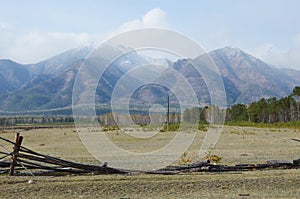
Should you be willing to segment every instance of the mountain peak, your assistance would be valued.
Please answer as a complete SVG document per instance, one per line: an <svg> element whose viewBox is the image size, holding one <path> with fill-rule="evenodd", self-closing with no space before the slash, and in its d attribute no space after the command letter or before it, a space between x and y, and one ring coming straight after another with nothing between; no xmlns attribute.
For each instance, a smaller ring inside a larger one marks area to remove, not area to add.
<svg viewBox="0 0 300 199"><path fill-rule="evenodd" d="M230 47L228 46L226 47L212 51L210 54L211 55L215 55L223 57L230 60L230 59L241 60L245 60L245 59L251 62L255 62L257 61L262 62L262 61L258 59L254 56L238 48Z"/></svg>
<svg viewBox="0 0 300 199"><path fill-rule="evenodd" d="M228 55L229 56L235 56L248 54L242 50L241 49L228 46L217 50L214 51L218 52L222 52Z"/></svg>
<svg viewBox="0 0 300 199"><path fill-rule="evenodd" d="M3 64L20 64L10 59L0 59L0 63Z"/></svg>

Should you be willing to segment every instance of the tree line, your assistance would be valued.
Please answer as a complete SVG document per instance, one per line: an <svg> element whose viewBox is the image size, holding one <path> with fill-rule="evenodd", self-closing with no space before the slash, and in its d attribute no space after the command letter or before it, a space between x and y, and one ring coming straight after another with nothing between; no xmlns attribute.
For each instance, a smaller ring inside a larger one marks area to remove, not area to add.
<svg viewBox="0 0 300 199"><path fill-rule="evenodd" d="M72 123L74 122L74 118L71 116L43 116L45 117L37 116L22 116L18 117L0 117L0 126L9 126L27 124L44 124L63 123Z"/></svg>
<svg viewBox="0 0 300 199"><path fill-rule="evenodd" d="M227 109L226 117L226 121L248 121L258 123L274 123L279 122L300 121L300 87L296 86L290 95L282 98L278 99L274 97L266 99L264 98L260 99L259 101L253 102L249 105L241 104L237 104Z"/></svg>
<svg viewBox="0 0 300 199"><path fill-rule="evenodd" d="M282 98L278 99L274 97L266 99L264 98L261 99L248 105L244 104L236 104L230 107L225 110L212 105L201 108L197 107L185 110L183 116L183 121L190 123L211 123L213 119L216 120L215 116L222 115L226 111L225 121L229 122L246 121L257 123L274 123L279 122L300 121L300 87L296 86L290 95ZM218 112L218 114L210 114L213 112Z"/></svg>

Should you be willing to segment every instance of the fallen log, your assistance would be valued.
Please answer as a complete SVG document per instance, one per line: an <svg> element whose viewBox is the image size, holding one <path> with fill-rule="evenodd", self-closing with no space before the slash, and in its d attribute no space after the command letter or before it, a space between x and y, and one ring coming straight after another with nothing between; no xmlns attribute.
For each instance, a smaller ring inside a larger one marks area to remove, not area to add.
<svg viewBox="0 0 300 199"><path fill-rule="evenodd" d="M106 174L120 173L118 174L125 173L129 173L124 170L116 169L110 167L104 166L100 166L83 164L77 163L56 158L50 156L46 156L46 158L43 158L30 155L23 154L19 154L20 160L27 159L40 162L45 163L56 165L64 167L70 167L72 168L84 170L88 172L96 172ZM52 167L46 167L51 170Z"/></svg>
<svg viewBox="0 0 300 199"><path fill-rule="evenodd" d="M0 167L2 168L6 168L10 167L11 163L10 162L0 161Z"/></svg>
<svg viewBox="0 0 300 199"><path fill-rule="evenodd" d="M187 170L200 167L207 165L209 165L210 161L211 160L202 160L204 161L200 161L190 164L183 165L177 166L168 166L164 168L157 170L161 172L162 171L180 171Z"/></svg>
<svg viewBox="0 0 300 199"><path fill-rule="evenodd" d="M23 167L27 168L28 169L37 169L42 170L40 169L54 171L59 172L76 173L90 173L90 171L79 170L68 168L63 168L53 167L41 165L24 160L20 160L20 162L22 162Z"/></svg>
<svg viewBox="0 0 300 199"><path fill-rule="evenodd" d="M296 159L298 160L293 160L294 165L295 164L299 164L300 166L300 159Z"/></svg>
<svg viewBox="0 0 300 199"><path fill-rule="evenodd" d="M293 160L267 160L267 164L293 164Z"/></svg>
<svg viewBox="0 0 300 199"><path fill-rule="evenodd" d="M300 139L292 138L290 139L294 141L300 142Z"/></svg>

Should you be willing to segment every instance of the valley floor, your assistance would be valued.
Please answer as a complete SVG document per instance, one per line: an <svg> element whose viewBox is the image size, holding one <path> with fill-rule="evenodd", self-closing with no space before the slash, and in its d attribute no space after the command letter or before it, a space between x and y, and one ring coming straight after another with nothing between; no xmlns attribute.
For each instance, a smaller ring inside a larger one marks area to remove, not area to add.
<svg viewBox="0 0 300 199"><path fill-rule="evenodd" d="M0 175L0 183L1 189L0 198L297 198L300 194L300 170L267 170L265 171L233 172L229 173L199 173L175 175L93 175L77 176L73 175L63 176L19 176L9 177L5 174ZM300 131L292 129L263 128L224 126L223 132L215 148L211 151L212 155L222 157L221 164L257 163L264 163L268 160L291 160L300 158L300 143L290 139L293 138L300 138ZM72 128L51 128L45 129L19 130L24 137L23 145L38 152L77 162L100 164L97 160L88 153L81 141L76 130ZM194 161L199 160L198 153L206 132L199 131L193 143L186 153L184 158ZM129 139L127 135L119 131L106 132L109 138L121 147L127 147L138 141L134 139ZM153 137L154 141L159 140L162 145L174 136L174 132L165 132ZM16 130L7 130L0 132L0 136L13 140ZM154 148L152 143L141 141L141 151L147 151ZM4 147L11 151L11 146L0 143ZM182 163L180 158L175 164ZM126 129L131 132L137 129Z"/></svg>

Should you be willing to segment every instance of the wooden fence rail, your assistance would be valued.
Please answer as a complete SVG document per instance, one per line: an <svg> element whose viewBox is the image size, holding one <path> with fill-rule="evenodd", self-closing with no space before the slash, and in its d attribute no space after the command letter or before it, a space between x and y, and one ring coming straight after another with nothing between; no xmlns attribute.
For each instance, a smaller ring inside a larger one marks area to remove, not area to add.
<svg viewBox="0 0 300 199"><path fill-rule="evenodd" d="M22 175L22 171L29 169L36 174L43 175L49 174L49 172L56 172L56 174L65 174L69 173L80 174L88 173L99 174L138 174L142 173L147 174L169 174L169 175L181 173L200 172L235 172L269 169L300 169L300 159L292 160L269 160L263 164L241 164L229 166L227 165L219 165L211 164L209 160L200 161L195 163L176 166L170 166L153 171L148 171L126 170L113 168L106 165L101 166L78 163L70 161L39 153L21 145L23 138L19 133L17 133L15 142L8 140L0 136L0 140L9 143L13 145L13 152L4 151L0 151L0 155L4 155L0 159L0 173L7 173L12 176L16 174L17 170L19 175ZM10 156L12 160L5 160Z"/></svg>

